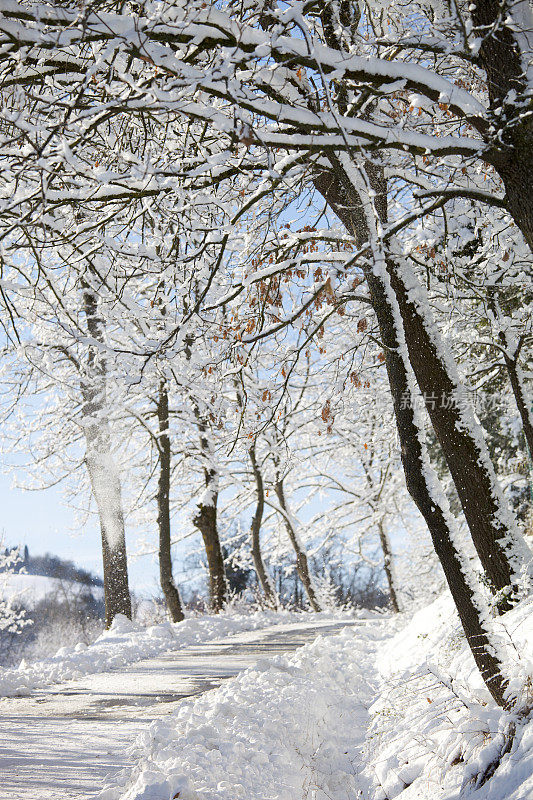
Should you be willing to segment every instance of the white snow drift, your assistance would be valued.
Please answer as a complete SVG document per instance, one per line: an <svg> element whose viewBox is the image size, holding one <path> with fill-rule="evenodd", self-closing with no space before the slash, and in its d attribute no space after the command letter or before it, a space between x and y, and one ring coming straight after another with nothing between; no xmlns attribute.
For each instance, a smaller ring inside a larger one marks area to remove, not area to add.
<svg viewBox="0 0 533 800"><path fill-rule="evenodd" d="M384 622L363 622L364 633L347 628L338 636L327 638L321 636L289 657L278 657L261 663L194 701L184 702L179 711L167 720L155 722L146 733L140 736L135 746L137 765L134 771L125 770L98 796L100 800L164 800L177 797L181 800L270 800L354 800L362 765L360 754L368 722L368 708L374 697L376 688L368 679L374 659L375 642L384 636Z"/></svg>
<svg viewBox="0 0 533 800"><path fill-rule="evenodd" d="M99 796L99 800L352 800L457 800L464 797L481 800L523 800L533 797L533 726L496 708L478 675L450 599L446 596L414 616L402 630L394 634L402 621L374 618L334 636L320 638L291 655L262 663L196 700L184 702L177 713L155 724L137 740L132 751L136 766L114 777ZM527 694L533 672L533 621L531 601L525 602L496 622L512 689L522 693L523 706L532 703ZM511 750L501 758L502 744L511 724L517 727ZM493 776L481 785L481 778L494 758L500 763Z"/></svg>
<svg viewBox="0 0 533 800"><path fill-rule="evenodd" d="M106 631L89 647L81 643L71 647L63 647L53 657L28 664L23 660L18 668L0 669L0 696L15 696L27 694L33 689L78 678L85 675L109 671L167 651L176 650L195 643L215 640L237 633L256 630L276 625L298 622L316 623L330 620L353 619L353 614L342 612L319 615L308 613L262 611L249 614L239 614L229 611L221 614L189 618L183 622L174 624L168 622L146 627L131 622L121 615L116 617L110 630Z"/></svg>

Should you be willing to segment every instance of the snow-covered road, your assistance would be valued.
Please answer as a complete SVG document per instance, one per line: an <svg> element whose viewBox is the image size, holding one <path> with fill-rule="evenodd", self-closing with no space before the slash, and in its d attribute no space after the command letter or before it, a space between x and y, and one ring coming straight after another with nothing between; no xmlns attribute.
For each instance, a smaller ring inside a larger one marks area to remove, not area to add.
<svg viewBox="0 0 533 800"><path fill-rule="evenodd" d="M37 690L25 697L0 700L1 733L0 742L0 800L28 798L32 800L81 800L96 794L101 787L105 776L128 765L127 747L151 722L172 713L182 699L207 691L261 659L291 651L315 638L318 634L338 631L350 623L326 621L311 625L307 622L279 625L228 637L224 640L195 645L139 662L115 671L87 676L78 680ZM361 621L354 620L351 624L360 625Z"/></svg>

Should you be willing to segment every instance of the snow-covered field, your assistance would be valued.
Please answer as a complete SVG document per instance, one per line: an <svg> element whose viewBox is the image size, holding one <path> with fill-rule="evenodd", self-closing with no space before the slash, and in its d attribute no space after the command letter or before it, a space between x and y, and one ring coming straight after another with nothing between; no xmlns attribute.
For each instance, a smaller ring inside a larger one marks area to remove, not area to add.
<svg viewBox="0 0 533 800"><path fill-rule="evenodd" d="M105 631L95 642L87 646L81 643L61 648L53 657L31 663L21 662L18 668L0 668L0 696L18 696L27 694L33 689L78 678L82 676L112 670L143 659L200 642L210 641L241 632L257 630L273 625L280 625L291 622L315 622L319 618L324 621L331 620L353 619L354 614L340 611L330 614L317 615L312 613L260 611L247 614L230 611L216 615L206 615L188 618L184 622L175 624L167 622L147 627L134 623L119 615L109 631Z"/></svg>
<svg viewBox="0 0 533 800"><path fill-rule="evenodd" d="M101 587L86 586L77 582L61 580L41 575L34 575L22 573L2 573L0 577L0 599L21 604L28 609L32 609L47 596L54 595L61 598L65 588L78 592L85 589L89 590L95 598L103 598L103 591Z"/></svg>
<svg viewBox="0 0 533 800"><path fill-rule="evenodd" d="M133 745L136 767L123 772L101 791L100 800L354 800L452 800L468 796L475 800L531 800L533 796L533 727L497 709L479 679L449 598L444 597L409 621L376 618L338 635L319 638L291 655L258 664L214 691L182 704L176 713L154 724ZM525 602L497 623L514 687L533 673L533 604ZM511 723L517 725L513 743L491 779L476 788L476 782L489 764L500 757L504 736Z"/></svg>
<svg viewBox="0 0 533 800"><path fill-rule="evenodd" d="M32 608L40 601L49 595L61 593L61 587L66 583L69 587L83 588L82 584L59 580L42 575L28 575L20 572L15 574L7 573L0 575L0 599L20 603L26 608ZM103 595L103 590L99 587L90 586L89 588L95 597Z"/></svg>

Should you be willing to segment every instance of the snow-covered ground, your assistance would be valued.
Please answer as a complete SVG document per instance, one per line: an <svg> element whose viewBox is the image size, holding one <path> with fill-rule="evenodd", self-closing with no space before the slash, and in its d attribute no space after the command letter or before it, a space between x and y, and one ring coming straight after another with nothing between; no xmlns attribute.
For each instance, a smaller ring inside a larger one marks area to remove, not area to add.
<svg viewBox="0 0 533 800"><path fill-rule="evenodd" d="M478 674L449 597L444 596L412 617L365 613L324 615L265 612L192 618L178 625L163 624L145 628L121 619L89 648L63 648L55 658L0 673L5 692L20 696L0 701L0 712L5 717L2 749L11 774L0 793L0 800L27 795L45 800L98 794L100 800L393 800L533 800L533 725L496 708ZM533 706L533 602L527 601L494 622L512 690L520 695L523 708ZM492 762L498 767L482 785L480 779ZM30 689L59 681L71 680L57 688ZM60 759L54 742L62 742Z"/></svg>
<svg viewBox="0 0 533 800"><path fill-rule="evenodd" d="M380 693L370 710L372 720L367 737L368 746L365 772L376 784L371 800L450 800L461 797L471 797L476 800L533 800L533 722L518 721L494 704L475 666L450 597L446 595L415 615L409 625L378 650L376 665L380 674ZM531 598L493 622L499 650L512 692L518 695L522 709L533 707L532 679L533 675L533 602ZM493 777L481 786L476 785L489 764L500 757L505 736L514 724L517 731L509 753L503 757Z"/></svg>
<svg viewBox="0 0 533 800"><path fill-rule="evenodd" d="M385 634L384 622L373 621L333 637L319 637L290 656L279 656L261 663L194 701L182 703L178 711L169 718L154 723L136 742L134 752L137 762L135 770L128 768L99 794L99 800L168 800L177 796L181 800L320 800L354 800L362 767L361 754L369 721L368 708L373 701L377 687L367 676L372 674L376 644Z"/></svg>
<svg viewBox="0 0 533 800"><path fill-rule="evenodd" d="M120 616L116 618L110 630L105 632L90 646L79 643L59 649L55 656L28 664L23 660L17 668L0 668L0 696L21 696L36 688L118 668L167 651L175 651L198 642L207 642L245 631L251 631L292 622L307 622L314 625L318 615L311 613L259 611L255 613L241 614L230 611L221 614L192 617L181 623L174 624L167 622L145 627ZM353 620L353 613L336 612L318 616L325 621Z"/></svg>
<svg viewBox="0 0 533 800"><path fill-rule="evenodd" d="M102 587L87 586L78 582L67 581L40 575L34 575L23 573L0 573L0 598L7 601L19 603L28 609L32 609L47 596L54 595L61 599L65 590L77 592L87 589L95 598L103 599L103 591Z"/></svg>
<svg viewBox="0 0 533 800"><path fill-rule="evenodd" d="M137 765L114 777L100 794L100 800L354 800L456 800L465 796L477 800L531 800L533 796L533 726L517 720L496 708L477 674L449 597L444 597L409 620L376 619L335 636L321 637L292 654L259 664L212 692L182 703L177 711L164 720L156 721L135 743L131 755ZM506 653L506 667L515 688L533 673L533 622L531 602L526 602L497 622L501 651ZM476 787L476 780L500 753L509 724L516 724L515 740L491 779Z"/></svg>
<svg viewBox="0 0 533 800"><path fill-rule="evenodd" d="M242 633L225 636L219 641L201 642L134 663L111 672L87 675L72 681L35 690L27 696L0 699L0 716L2 720L2 735L0 739L0 800L78 800L94 796L102 787L106 775L136 765L127 751L141 732L147 732L154 720L165 718L178 709L184 698L208 691L264 658L291 651L312 640L321 632L338 631L346 625L367 625L366 620L332 621L318 615Z"/></svg>

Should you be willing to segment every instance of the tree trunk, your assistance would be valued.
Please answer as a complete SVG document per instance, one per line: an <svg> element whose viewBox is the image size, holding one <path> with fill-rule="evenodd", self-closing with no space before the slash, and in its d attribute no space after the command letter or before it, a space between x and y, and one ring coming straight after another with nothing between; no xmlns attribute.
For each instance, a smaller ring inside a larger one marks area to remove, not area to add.
<svg viewBox="0 0 533 800"><path fill-rule="evenodd" d="M488 612L474 588L475 582L455 540L453 518L447 508L446 498L438 485L438 479L430 465L428 456L422 444L422 431L417 423L407 365L402 354L402 344L397 327L392 295L381 278L369 272L367 277L385 351L385 360L392 396L401 449L401 455L408 491L425 520L431 535L435 551L441 564L475 662L492 696L498 705L506 707L505 691L508 685L502 676L502 668L491 642L491 636L482 620Z"/></svg>
<svg viewBox="0 0 533 800"><path fill-rule="evenodd" d="M173 623L185 620L180 595L173 578L171 547L170 500L171 452L169 433L169 412L168 391L166 382L163 378L160 382L157 409L157 413L159 425L158 446L159 456L159 473L157 495L157 504L158 512L157 521L159 533L159 561L160 583L170 617Z"/></svg>
<svg viewBox="0 0 533 800"><path fill-rule="evenodd" d="M383 517L381 517L377 524L384 565L389 591L391 607L398 614L400 610L396 588L396 583L394 571L393 557L388 536L386 531ZM362 464L370 494L375 497L376 487L372 472L372 467L375 457L374 448L371 441L368 453L371 462L367 463L363 460ZM380 502L379 495L376 500L373 499L369 501L369 505L373 513L377 513L376 505ZM372 439L373 433L370 434Z"/></svg>
<svg viewBox="0 0 533 800"><path fill-rule="evenodd" d="M462 397L451 355L446 356L435 325L408 291L398 266L391 258L386 258L385 265L401 315L410 360L432 424L444 454L460 499L473 541L493 591L499 592L498 607L502 613L513 605L512 598L526 553L526 545L521 542L491 464L481 428ZM360 197L339 163L333 175L319 177L317 186L340 218L361 244L368 241L368 224ZM368 164L366 170L370 186L376 195L376 207L382 223L387 222L387 185L380 167ZM365 273L373 301L375 283L373 274L368 267ZM422 288L417 284L413 289L417 292Z"/></svg>
<svg viewBox="0 0 533 800"><path fill-rule="evenodd" d="M405 393L409 388L407 373L403 364L390 364L399 358L394 354L389 360L387 367L390 376L404 469L408 491L425 520L431 535L435 551L441 564L475 662L492 697L499 706L506 708L508 704L505 695L507 683L502 674L502 665L495 653L490 632L482 621L488 615L488 611L474 587L475 581L455 541L453 529L454 521L449 511L443 494L436 491L438 479L430 465L428 456L421 443L420 430L416 423L412 408L400 411Z"/></svg>
<svg viewBox="0 0 533 800"><path fill-rule="evenodd" d="M226 602L227 596L227 583L224 565L224 558L219 538L217 520L218 484L218 472L209 435L209 424L204 417L195 398L192 398L193 413L196 419L200 436L200 453L203 464L205 489L192 522L201 533L206 553L209 577L209 587L210 607L216 613L222 610ZM185 338L185 352L187 360L191 360L192 354L193 338L189 336Z"/></svg>
<svg viewBox="0 0 533 800"><path fill-rule="evenodd" d="M507 373L515 401L522 423L523 431L530 459L533 459L533 405L527 397L524 382L524 377L519 362L520 353L524 340L520 340L514 344L509 341L507 332L502 325L502 315L500 305L497 298L489 295L488 304L493 323L497 330L498 339L500 344Z"/></svg>
<svg viewBox="0 0 533 800"><path fill-rule="evenodd" d="M217 527L218 475L217 469L214 464L206 424L201 418L199 410L196 406L195 413L199 421L200 445L205 466L204 470L205 490L201 500L198 505L198 510L193 519L193 523L201 533L206 551L209 575L210 608L216 613L222 610L227 598L227 584L224 566L224 560Z"/></svg>
<svg viewBox="0 0 533 800"><path fill-rule="evenodd" d="M382 519L378 523L378 531L383 555L384 569L386 574L390 597L391 606L395 613L399 613L400 609L396 589L394 575L393 562L389 539Z"/></svg>
<svg viewBox="0 0 533 800"><path fill-rule="evenodd" d="M257 498L256 510L251 525L251 547L255 570L259 581L265 596L267 605L272 608L277 608L278 604L276 596L264 563L261 550L260 535L261 526L264 510L264 485L261 471L257 463L255 445L255 441L249 450L249 454L256 484Z"/></svg>
<svg viewBox="0 0 533 800"><path fill-rule="evenodd" d="M274 488L282 514L286 530L296 555L296 569L307 595L311 608L316 612L320 612L321 608L318 602L309 569L307 555L300 543L289 514L284 493L283 479L278 476Z"/></svg>
<svg viewBox="0 0 533 800"><path fill-rule="evenodd" d="M523 377L517 358L512 358L505 351L504 356L507 371L515 400L517 408L521 418L524 435L529 453L530 460L533 460L533 423L531 410L532 406L531 401L526 398Z"/></svg>
<svg viewBox="0 0 533 800"><path fill-rule="evenodd" d="M210 604L212 610L217 613L223 608L226 601L227 591L223 557L217 527L217 493L209 489L210 478L206 473L206 490L209 494L209 501L199 503L198 512L192 521L201 533L205 547L208 565Z"/></svg>
<svg viewBox="0 0 533 800"><path fill-rule="evenodd" d="M397 300L390 285L387 273L368 266L365 272L374 309L377 318L385 354L385 361L392 397L401 450L401 457L408 490L428 526L436 553L440 561L474 659L491 695L498 705L506 707L505 693L507 686L488 631L482 619L489 614L474 589L475 583L454 540L453 518L446 507L446 500L422 443L422 432L415 416L404 335L405 325L401 324ZM321 176L316 186L361 245L371 237L360 198L339 195L338 184Z"/></svg>
<svg viewBox="0 0 533 800"><path fill-rule="evenodd" d="M122 614L131 619L131 600L129 591L127 559L120 479L112 453L110 428L107 416L106 383L107 370L105 360L96 345L89 345L87 359L87 371L81 382L81 390L83 401L83 424L86 442L86 462L94 498L97 505L101 530L104 578L105 612L105 626L109 629L116 614ZM83 295L84 309L88 332L94 341L103 344L103 321L98 315L98 302L96 292L86 287Z"/></svg>
<svg viewBox="0 0 533 800"><path fill-rule="evenodd" d="M487 76L487 86L491 109L500 111L490 119L494 127L491 151L483 157L493 165L502 179L506 192L505 197L508 210L523 234L529 246L533 251L533 183L530 178L533 173L533 120L530 113L523 113L528 102L527 63L531 61L530 41L533 19L528 0L506 3L499 0L474 0L470 7L474 28L471 35L480 39L479 61Z"/></svg>
<svg viewBox="0 0 533 800"><path fill-rule="evenodd" d="M445 363L451 360L451 353L446 359L444 349L433 320L427 319L428 311L420 308L411 296L396 264L388 258L387 266L402 318L410 360L430 418L450 470L475 547L494 592L500 593L498 604L500 611L508 610L513 604L512 594L516 594L520 578L520 569L524 562L520 552L519 535L498 483L488 452L480 425L475 422L473 414L463 397L453 364Z"/></svg>

